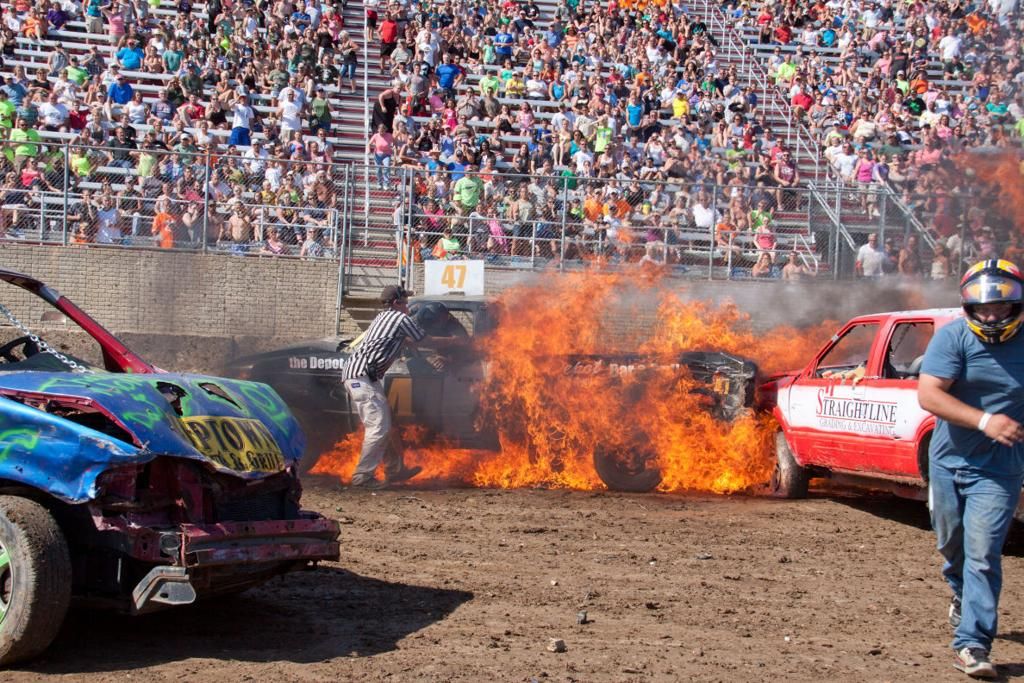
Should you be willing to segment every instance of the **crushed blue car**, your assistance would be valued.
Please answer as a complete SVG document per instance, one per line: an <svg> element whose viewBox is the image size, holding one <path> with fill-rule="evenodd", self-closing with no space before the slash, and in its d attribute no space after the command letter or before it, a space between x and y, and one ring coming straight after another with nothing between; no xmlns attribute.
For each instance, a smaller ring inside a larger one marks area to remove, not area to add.
<svg viewBox="0 0 1024 683"><path fill-rule="evenodd" d="M297 465L305 447L305 436L286 405L270 386L247 381L166 372L145 361L74 304L35 278L0 269L0 666L31 658L44 650L56 636L71 601L138 614L244 590L281 574L339 558L339 523L301 509ZM41 319L80 329L96 343L94 359L78 358L47 342L20 310L34 312L44 307ZM5 283L26 290L44 303L15 310L8 300L26 301Z"/></svg>

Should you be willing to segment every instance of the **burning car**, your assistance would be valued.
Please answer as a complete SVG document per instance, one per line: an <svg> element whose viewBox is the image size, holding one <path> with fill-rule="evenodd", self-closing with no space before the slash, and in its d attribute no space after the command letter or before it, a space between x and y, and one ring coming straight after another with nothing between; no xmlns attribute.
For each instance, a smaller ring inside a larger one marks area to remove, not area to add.
<svg viewBox="0 0 1024 683"><path fill-rule="evenodd" d="M453 295L438 297L413 297L409 313L433 336L472 336L471 350L449 359L439 370L430 349L407 350L382 379L398 425L417 425L451 448L493 451L502 448L502 435L483 403L493 364L486 344L502 323L497 302L484 297ZM659 358L634 353L574 354L535 360L571 379L570 384L583 392L594 377L601 376L603 386L613 385L618 404L630 408L654 376L673 385L686 382L686 392L697 395L701 408L720 420L731 421L748 412L753 402L757 368L754 363L727 353L692 351ZM342 367L358 340L329 337L235 360L226 370L227 374L270 384L294 410L310 438L303 464L304 469L312 468L320 455L361 425L340 379ZM648 492L659 486L661 473L655 462L657 457L640 425L626 420L592 452L593 467L603 483L613 490ZM576 445L563 434L535 434L528 423L513 426L513 436L530 450L541 440L549 444L561 438L567 451ZM566 410L555 401L550 406L551 411ZM504 413L526 412L510 406Z"/></svg>
<svg viewBox="0 0 1024 683"><path fill-rule="evenodd" d="M297 464L305 445L304 435L282 399L268 386L238 380L164 372L147 363L78 307L37 279L0 269L0 279L30 293L43 302L18 294L12 301L32 301L23 310L46 309L43 318L83 330L97 346L76 358L44 340L0 301L0 665L27 659L43 651L57 634L72 599L137 614L194 602L197 598L239 592L280 574L339 557L338 523L301 509Z"/></svg>

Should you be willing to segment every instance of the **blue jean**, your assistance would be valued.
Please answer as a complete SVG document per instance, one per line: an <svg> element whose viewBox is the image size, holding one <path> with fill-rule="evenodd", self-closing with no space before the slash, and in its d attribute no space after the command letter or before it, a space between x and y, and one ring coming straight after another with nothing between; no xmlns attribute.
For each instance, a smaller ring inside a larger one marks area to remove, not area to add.
<svg viewBox="0 0 1024 683"><path fill-rule="evenodd" d="M989 652L997 632L998 604L1002 583L1002 550L1020 497L1023 475L998 477L966 469L948 469L931 461L929 468L929 506L938 549L945 560L942 572L953 593L961 599L961 621L955 632L951 646L956 650L966 647L979 647Z"/></svg>
<svg viewBox="0 0 1024 683"><path fill-rule="evenodd" d="M376 175L378 184L382 185L390 183L391 178L390 169L392 159L390 155L386 155L374 153L374 158L376 166Z"/></svg>

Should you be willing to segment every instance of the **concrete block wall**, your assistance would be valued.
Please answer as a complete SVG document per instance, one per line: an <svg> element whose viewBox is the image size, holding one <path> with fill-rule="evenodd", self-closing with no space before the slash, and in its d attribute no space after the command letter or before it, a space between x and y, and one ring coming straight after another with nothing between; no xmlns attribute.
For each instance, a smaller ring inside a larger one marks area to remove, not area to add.
<svg viewBox="0 0 1024 683"><path fill-rule="evenodd" d="M256 336L302 338L325 336L334 332L338 269L336 263L272 258L254 258L170 252L7 244L0 244L0 267L37 277L64 294L112 330L119 332L213 336ZM9 304L30 323L38 321L43 306L34 303L25 311L31 298L6 285L0 293L0 300Z"/></svg>

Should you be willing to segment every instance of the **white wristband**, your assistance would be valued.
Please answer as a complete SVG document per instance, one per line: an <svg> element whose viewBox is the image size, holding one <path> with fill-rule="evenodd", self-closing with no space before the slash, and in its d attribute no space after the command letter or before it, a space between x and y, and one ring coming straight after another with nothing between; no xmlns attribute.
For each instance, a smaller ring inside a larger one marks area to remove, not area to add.
<svg viewBox="0 0 1024 683"><path fill-rule="evenodd" d="M986 427L993 415L992 413L985 412L978 422L977 430L984 431Z"/></svg>

